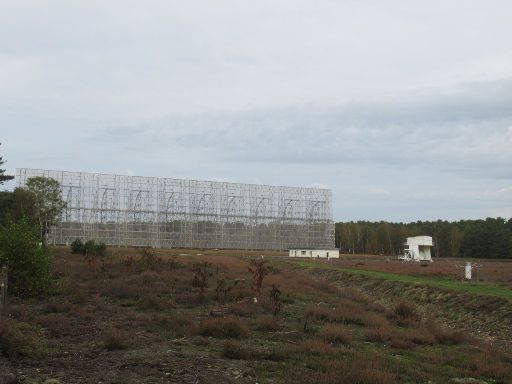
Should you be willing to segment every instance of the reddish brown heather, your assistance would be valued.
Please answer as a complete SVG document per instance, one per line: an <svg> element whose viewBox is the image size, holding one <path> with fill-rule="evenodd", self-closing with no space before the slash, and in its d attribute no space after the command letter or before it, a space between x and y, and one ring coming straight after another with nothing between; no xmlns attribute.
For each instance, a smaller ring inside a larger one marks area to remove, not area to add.
<svg viewBox="0 0 512 384"><path fill-rule="evenodd" d="M347 344L351 343L353 338L351 329L345 325L339 324L325 324L319 331L319 337L325 341L332 344Z"/></svg>
<svg viewBox="0 0 512 384"><path fill-rule="evenodd" d="M239 319L232 317L226 318L216 318L203 320L200 324L198 330L198 334L204 336L209 336L217 338L239 338L248 336L248 331L244 323Z"/></svg>

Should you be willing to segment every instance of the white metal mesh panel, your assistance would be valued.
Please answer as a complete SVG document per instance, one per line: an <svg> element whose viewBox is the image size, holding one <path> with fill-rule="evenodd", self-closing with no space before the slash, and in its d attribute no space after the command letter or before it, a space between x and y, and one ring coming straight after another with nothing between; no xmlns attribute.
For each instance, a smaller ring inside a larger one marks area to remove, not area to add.
<svg viewBox="0 0 512 384"><path fill-rule="evenodd" d="M31 169L16 170L17 186L24 187L29 177L41 176L54 178L61 184L62 198L68 203L59 223L50 233L49 242L57 244L69 243L75 239L96 239L110 245L169 247L261 249L279 250L293 248L312 248L325 249L334 247L334 224L332 218L331 191L326 189L275 186L132 176Z"/></svg>

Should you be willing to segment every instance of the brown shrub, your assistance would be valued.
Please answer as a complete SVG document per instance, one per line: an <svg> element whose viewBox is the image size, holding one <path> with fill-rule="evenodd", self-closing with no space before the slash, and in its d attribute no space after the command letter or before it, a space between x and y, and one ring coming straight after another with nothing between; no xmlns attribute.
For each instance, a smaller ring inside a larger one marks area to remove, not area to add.
<svg viewBox="0 0 512 384"><path fill-rule="evenodd" d="M229 295L229 300L233 301L251 298L254 296L254 291L249 287L245 286L245 282L241 282L236 285L231 291Z"/></svg>
<svg viewBox="0 0 512 384"><path fill-rule="evenodd" d="M154 249L150 247L137 247L135 249L139 256L138 263L138 267L143 270L155 270L162 267L163 263L162 259L158 257Z"/></svg>
<svg viewBox="0 0 512 384"><path fill-rule="evenodd" d="M72 328L73 323L71 319L67 317L57 313L50 313L48 314L40 315L35 318L35 322L46 330L51 336L56 337L61 337L69 335L72 333Z"/></svg>
<svg viewBox="0 0 512 384"><path fill-rule="evenodd" d="M366 305L367 310L374 312L380 313L384 314L386 311L386 307L383 305L379 303L375 302L371 302Z"/></svg>
<svg viewBox="0 0 512 384"><path fill-rule="evenodd" d="M102 293L104 296L108 296L119 299L137 299L142 295L143 291L142 287L138 284L134 284L127 279L116 279L118 280L111 281L102 289Z"/></svg>
<svg viewBox="0 0 512 384"><path fill-rule="evenodd" d="M366 294L365 294L359 290L354 288L344 288L340 290L341 296L349 300L362 304L366 305L370 303L370 300Z"/></svg>
<svg viewBox="0 0 512 384"><path fill-rule="evenodd" d="M306 284L314 289L323 293L336 294L340 293L339 292L339 288L335 285L324 280L310 279L305 279Z"/></svg>
<svg viewBox="0 0 512 384"><path fill-rule="evenodd" d="M133 255L129 255L127 256L123 256L119 257L119 264L121 265L128 270L131 270L133 267L136 261L134 256Z"/></svg>
<svg viewBox="0 0 512 384"><path fill-rule="evenodd" d="M185 314L175 313L169 314L157 314L152 317L152 321L157 325L171 332L177 336L183 336L189 334L194 333L196 330L191 318Z"/></svg>
<svg viewBox="0 0 512 384"><path fill-rule="evenodd" d="M485 312L489 313L497 310L505 304L507 304L507 300L502 298L487 296L482 296L478 302L478 311Z"/></svg>
<svg viewBox="0 0 512 384"><path fill-rule="evenodd" d="M244 360L248 360L254 357L254 351L250 350L247 345L237 342L233 341L229 341L224 344L222 354L225 357L229 359Z"/></svg>
<svg viewBox="0 0 512 384"><path fill-rule="evenodd" d="M365 327L375 327L384 326L388 323L384 317L382 316L371 313L365 313L361 318L362 322Z"/></svg>
<svg viewBox="0 0 512 384"><path fill-rule="evenodd" d="M112 307L106 304L102 303L98 303L93 306L87 307L74 306L67 315L71 319L75 318L79 318L82 320L92 321L96 320L97 316L95 312L99 311L104 312L108 312L112 310Z"/></svg>
<svg viewBox="0 0 512 384"><path fill-rule="evenodd" d="M103 340L104 348L110 351L126 349L128 345L127 340L128 342L128 336L123 332L116 328L112 328L105 333Z"/></svg>
<svg viewBox="0 0 512 384"><path fill-rule="evenodd" d="M153 295L144 295L138 300L137 304L137 308L141 310L145 310L162 311L167 309L170 307L170 303L167 302L161 298L157 296Z"/></svg>
<svg viewBox="0 0 512 384"><path fill-rule="evenodd" d="M277 331L282 328L280 327L282 326L280 320L272 316L261 316L256 319L254 323L257 330L267 332L273 332Z"/></svg>
<svg viewBox="0 0 512 384"><path fill-rule="evenodd" d="M385 358L377 354L368 354L358 353L353 356L353 358L345 361L339 361L333 367L339 372L345 368L346 383L371 384L385 384L398 382L394 373L395 367Z"/></svg>
<svg viewBox="0 0 512 384"><path fill-rule="evenodd" d="M210 339L207 337L198 336L192 340L193 344L199 346L209 346L211 343Z"/></svg>
<svg viewBox="0 0 512 384"><path fill-rule="evenodd" d="M9 358L15 358L19 356L34 357L41 355L44 350L40 333L37 329L27 323L15 322L11 320L0 320L0 353Z"/></svg>
<svg viewBox="0 0 512 384"><path fill-rule="evenodd" d="M0 350L4 356L11 357L21 354L23 354L19 352L23 349L23 343L24 341L20 332L15 328L11 322L4 320L0 320Z"/></svg>
<svg viewBox="0 0 512 384"><path fill-rule="evenodd" d="M285 292L294 292L294 297L304 297L310 295L317 297L320 295L333 294L338 294L338 289L335 285L320 279L315 279L310 276L295 271L283 270L281 273L267 276L266 280L268 285L276 284Z"/></svg>
<svg viewBox="0 0 512 384"><path fill-rule="evenodd" d="M404 332L404 337L406 338L415 344L420 345L434 345L437 341L436 337L425 327L421 325L421 327Z"/></svg>
<svg viewBox="0 0 512 384"><path fill-rule="evenodd" d="M206 296L200 297L196 294L194 294L189 292L185 292L183 293L178 293L174 295L174 301L178 304L185 305L191 307L192 307L205 302L206 300Z"/></svg>
<svg viewBox="0 0 512 384"><path fill-rule="evenodd" d="M153 316L152 320L162 326L171 327L176 326L180 327L192 325L192 319L188 316L184 314L178 313L172 313L170 314L158 314Z"/></svg>
<svg viewBox="0 0 512 384"><path fill-rule="evenodd" d="M346 324L365 325L372 325L372 322L375 322L376 316L372 314L367 313L364 307L351 301L346 300L341 302L338 306L333 312L331 320L337 322Z"/></svg>
<svg viewBox="0 0 512 384"><path fill-rule="evenodd" d="M252 302L248 301L243 301L245 302L240 302L231 304L228 308L228 312L237 316L250 317L256 313L257 309L257 307Z"/></svg>
<svg viewBox="0 0 512 384"><path fill-rule="evenodd" d="M375 314L368 313L362 305L346 300L339 303L338 308L329 308L318 306L312 306L306 309L305 316L306 321L310 319L348 324L351 324L365 326L377 326L382 325L386 322L383 318Z"/></svg>
<svg viewBox="0 0 512 384"><path fill-rule="evenodd" d="M146 284L155 282L156 281L162 280L162 276L159 272L151 270L146 270L140 273L140 278L142 282Z"/></svg>
<svg viewBox="0 0 512 384"><path fill-rule="evenodd" d="M420 317L415 308L411 305L405 302L400 302L395 306L391 315L391 318L396 321L399 325L406 326L411 326L416 325L420 318Z"/></svg>
<svg viewBox="0 0 512 384"><path fill-rule="evenodd" d="M329 308L318 306L311 306L306 309L305 314L305 318L310 318L318 320L329 321L333 318L333 310Z"/></svg>
<svg viewBox="0 0 512 384"><path fill-rule="evenodd" d="M230 340L224 344L222 353L224 357L229 359L246 360L262 360L281 361L286 359L287 355L285 351L281 349L274 348L269 350L263 349L258 349L249 345L236 341Z"/></svg>
<svg viewBox="0 0 512 384"><path fill-rule="evenodd" d="M404 338L396 337L398 338L392 338L389 343L393 347L399 349L412 349L416 347L416 345L411 340Z"/></svg>
<svg viewBox="0 0 512 384"><path fill-rule="evenodd" d="M430 323L427 327L429 331L436 339L439 343L447 345L455 345L460 344L471 341L471 337L463 330L459 330L443 329L438 326L434 324Z"/></svg>
<svg viewBox="0 0 512 384"><path fill-rule="evenodd" d="M74 292L73 292L70 298L71 303L79 305L82 305L86 303L87 301L87 295L85 292L81 291L76 291Z"/></svg>
<svg viewBox="0 0 512 384"><path fill-rule="evenodd" d="M364 331L364 337L366 341L382 343L382 342L386 342L392 339L395 335L395 331L391 327L386 325L387 326L382 326L369 328Z"/></svg>
<svg viewBox="0 0 512 384"><path fill-rule="evenodd" d="M239 319L235 318L216 318L204 320L199 327L198 333L203 336L209 336L217 338L237 338L244 337L248 335L248 331L244 324Z"/></svg>
<svg viewBox="0 0 512 384"><path fill-rule="evenodd" d="M479 349L480 354L469 360L466 369L468 376L485 378L489 378L498 383L508 383L512 375L512 355L507 356L501 353L495 348L489 345L485 345Z"/></svg>
<svg viewBox="0 0 512 384"><path fill-rule="evenodd" d="M332 344L349 344L352 340L352 333L351 329L346 326L339 324L327 324L322 327L319 332L319 335L323 340Z"/></svg>
<svg viewBox="0 0 512 384"><path fill-rule="evenodd" d="M270 266L266 260L260 259L250 259L249 261L250 267L249 265L248 270L251 274L253 279L253 287L258 296L261 292L262 284L265 276L269 274L272 270Z"/></svg>
<svg viewBox="0 0 512 384"><path fill-rule="evenodd" d="M295 369L290 375L289 383L298 382L305 384L393 384L399 381L394 373L395 368L388 362L378 355L372 354L357 354L348 358L325 361L321 363L318 372L305 371L300 369Z"/></svg>
<svg viewBox="0 0 512 384"><path fill-rule="evenodd" d="M52 298L47 302L45 303L42 309L43 314L44 313L64 313L69 312L72 306L69 302L62 301L57 298Z"/></svg>
<svg viewBox="0 0 512 384"><path fill-rule="evenodd" d="M306 340L296 345L291 347L291 350L303 354L324 355L332 353L333 349L330 344L322 340Z"/></svg>
<svg viewBox="0 0 512 384"><path fill-rule="evenodd" d="M409 349L413 348L417 345L433 345L437 341L435 337L426 327L422 327L411 329L399 329L393 328L388 325L369 328L365 330L364 335L365 340L370 342L387 343L396 348L403 349Z"/></svg>

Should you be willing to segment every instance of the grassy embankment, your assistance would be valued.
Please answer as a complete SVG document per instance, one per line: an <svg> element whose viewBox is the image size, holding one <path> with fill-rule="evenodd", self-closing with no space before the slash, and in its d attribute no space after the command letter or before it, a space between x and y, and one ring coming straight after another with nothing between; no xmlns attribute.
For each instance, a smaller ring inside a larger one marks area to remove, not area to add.
<svg viewBox="0 0 512 384"><path fill-rule="evenodd" d="M335 265L294 259L290 259L285 261L290 262L303 268L332 269L354 275L366 276L371 278L406 283L410 283L424 285L444 289L467 293L491 296L509 299L512 299L512 289L500 284L486 283L480 282L476 283L446 278L436 277L424 277L393 273L350 268L339 267Z"/></svg>

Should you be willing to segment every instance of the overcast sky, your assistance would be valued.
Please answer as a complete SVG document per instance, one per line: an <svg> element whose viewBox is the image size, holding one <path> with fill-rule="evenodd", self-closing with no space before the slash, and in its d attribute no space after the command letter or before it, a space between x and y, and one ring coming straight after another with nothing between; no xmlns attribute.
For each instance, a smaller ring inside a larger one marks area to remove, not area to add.
<svg viewBox="0 0 512 384"><path fill-rule="evenodd" d="M512 1L448 1L239 0L171 1L46 1L0 0L0 152L10 173L17 167L41 168L299 186L321 186L333 189L334 220L384 220L399 221L474 218L512 215Z"/></svg>

